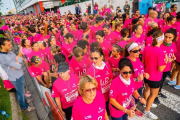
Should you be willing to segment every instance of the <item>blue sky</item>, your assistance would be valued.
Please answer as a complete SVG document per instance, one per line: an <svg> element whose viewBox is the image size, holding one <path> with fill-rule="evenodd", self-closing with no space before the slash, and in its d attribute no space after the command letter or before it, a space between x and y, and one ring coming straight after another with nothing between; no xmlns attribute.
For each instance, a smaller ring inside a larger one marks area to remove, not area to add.
<svg viewBox="0 0 180 120"><path fill-rule="evenodd" d="M3 4L3 7L0 6L0 10L2 13L3 14L7 13L10 9L14 9L15 8L13 0L1 0ZM7 10L7 8L8 8L8 9Z"/></svg>

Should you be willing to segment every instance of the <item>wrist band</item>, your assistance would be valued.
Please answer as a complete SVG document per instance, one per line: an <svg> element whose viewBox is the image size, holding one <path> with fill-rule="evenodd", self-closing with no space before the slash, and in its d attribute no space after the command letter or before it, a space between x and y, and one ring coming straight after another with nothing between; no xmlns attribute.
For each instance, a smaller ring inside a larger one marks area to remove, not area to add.
<svg viewBox="0 0 180 120"><path fill-rule="evenodd" d="M138 101L140 97L141 99L141 96L139 96L138 99Z"/></svg>

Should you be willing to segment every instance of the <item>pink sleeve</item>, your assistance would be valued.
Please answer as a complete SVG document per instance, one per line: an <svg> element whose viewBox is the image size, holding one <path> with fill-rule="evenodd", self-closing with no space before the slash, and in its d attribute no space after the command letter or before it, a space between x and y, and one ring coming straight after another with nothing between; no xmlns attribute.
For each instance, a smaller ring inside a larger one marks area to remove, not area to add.
<svg viewBox="0 0 180 120"><path fill-rule="evenodd" d="M113 73L111 68L108 62L107 61L107 65L109 69L110 74L110 78L113 78Z"/></svg>
<svg viewBox="0 0 180 120"><path fill-rule="evenodd" d="M51 97L60 97L59 93L55 85L53 85Z"/></svg>
<svg viewBox="0 0 180 120"><path fill-rule="evenodd" d="M109 96L110 97L116 99L117 99L118 93L118 92L116 88L116 84L113 80L110 87Z"/></svg>
<svg viewBox="0 0 180 120"><path fill-rule="evenodd" d="M50 71L50 69L49 65L45 62L44 63L46 73L49 69Z"/></svg>
<svg viewBox="0 0 180 120"><path fill-rule="evenodd" d="M158 54L158 60L157 58L158 62L158 66L166 65L165 64L165 54L163 52L160 54Z"/></svg>
<svg viewBox="0 0 180 120"><path fill-rule="evenodd" d="M27 69L29 73L32 77L36 77L37 75L30 69L32 68L27 67Z"/></svg>
<svg viewBox="0 0 180 120"><path fill-rule="evenodd" d="M73 106L72 111L72 115L71 120L81 120L80 114L78 108Z"/></svg>

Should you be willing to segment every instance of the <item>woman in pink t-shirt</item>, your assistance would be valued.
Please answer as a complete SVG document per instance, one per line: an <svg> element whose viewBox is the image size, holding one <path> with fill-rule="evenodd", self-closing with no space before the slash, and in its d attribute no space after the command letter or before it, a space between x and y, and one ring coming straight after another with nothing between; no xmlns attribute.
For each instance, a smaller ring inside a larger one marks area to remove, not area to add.
<svg viewBox="0 0 180 120"><path fill-rule="evenodd" d="M144 80L145 84L145 88L143 93L146 101L147 101L147 104L144 113L147 116L153 119L158 119L158 117L151 112L150 113L150 108L158 94L159 89L163 71L165 69L167 61L167 56L165 56L163 51L160 47L160 46L163 42L164 38L164 35L162 31L155 31L152 36L153 38L152 47L146 47L144 51L143 57L143 61L145 68L145 72L146 72L150 75L149 79L146 79ZM150 95L149 93L150 91Z"/></svg>
<svg viewBox="0 0 180 120"><path fill-rule="evenodd" d="M104 40L105 35L104 31L100 30L96 32L96 39L97 41L100 45L105 55L105 59L108 60L109 56L109 54L112 50L112 46L111 45L108 41Z"/></svg>
<svg viewBox="0 0 180 120"><path fill-rule="evenodd" d="M162 28L162 32L165 33L168 29L173 28L175 28L174 25L176 21L176 18L173 16L169 16L171 17L167 17L167 25L166 25Z"/></svg>
<svg viewBox="0 0 180 120"><path fill-rule="evenodd" d="M29 70L29 72L32 77L36 77L36 78L43 86L48 88L52 87L52 84L50 74L50 68L46 62L42 61L40 57L38 56L32 56L31 59L31 63L28 64Z"/></svg>
<svg viewBox="0 0 180 120"><path fill-rule="evenodd" d="M116 78L119 74L119 69L118 65L119 67L119 62L122 57L123 48L116 44L114 46L113 44L112 50L112 54L111 52L112 56L108 59L109 64L111 67L113 74L113 78Z"/></svg>
<svg viewBox="0 0 180 120"><path fill-rule="evenodd" d="M113 24L113 27L114 31L113 32L117 34L119 39L118 40L121 38L121 31L123 27L123 23L119 22L115 22L117 23Z"/></svg>
<svg viewBox="0 0 180 120"><path fill-rule="evenodd" d="M124 48L126 44L127 44L129 40L128 35L129 37L129 30L127 28L123 28L121 31L121 37L118 43L118 45L122 47L123 48Z"/></svg>
<svg viewBox="0 0 180 120"><path fill-rule="evenodd" d="M64 37L68 32L67 28L62 28L60 34L61 32L60 40L62 45L63 44L65 43L64 38Z"/></svg>
<svg viewBox="0 0 180 120"><path fill-rule="evenodd" d="M21 57L24 55L27 59L27 57L32 51L30 41L27 39L22 39L21 44L21 45L18 56ZM23 60L24 60L24 59L23 58Z"/></svg>
<svg viewBox="0 0 180 120"><path fill-rule="evenodd" d="M132 42L136 42L139 46L141 50L140 53L140 59L142 59L142 55L145 47L145 36L142 34L143 30L141 25L139 24L138 24L134 26L134 30L133 30L135 33L135 35L130 38L129 43Z"/></svg>
<svg viewBox="0 0 180 120"><path fill-rule="evenodd" d="M134 117L135 113L135 111L134 111L136 107L134 101L134 97L133 99L132 94L136 99L140 100L141 103L146 104L146 102L143 97L142 99L141 97L137 91L137 86L135 82L134 81L133 77L131 77L134 72L133 66L131 62L128 58L121 58L119 65L120 75L114 79L112 81L109 94L110 100L109 106L110 110L110 113L112 120L127 120L127 117Z"/></svg>
<svg viewBox="0 0 180 120"><path fill-rule="evenodd" d="M70 74L70 71L69 64L65 62L61 62L58 66L58 70L57 73L58 73L60 77L54 82L52 90L52 94L51 96L55 98L56 103L59 109L62 114L66 119L67 120L71 120L72 110L73 105L76 100L77 100L79 96L78 91L78 84L79 80L78 76L74 74Z"/></svg>
<svg viewBox="0 0 180 120"><path fill-rule="evenodd" d="M106 107L105 100L102 93L98 91L97 92L98 83L95 78L92 77L88 75L83 77L82 77L79 82L78 87L79 85L79 92L81 96L82 97L79 97L75 103L74 103L72 111L72 115L71 120L86 120L84 119L93 120L109 120L106 110Z"/></svg>
<svg viewBox="0 0 180 120"><path fill-rule="evenodd" d="M108 106L109 100L108 102L109 98L109 90L112 78L113 78L113 74L110 66L108 62L103 62L104 57L103 54L104 54L101 48L97 46L97 47L92 48L92 45L91 48L91 59L93 63L89 69L88 68L87 74L90 75L96 79L98 83L98 90L102 92L104 96L106 103L107 107L106 109L109 116L109 110Z"/></svg>
<svg viewBox="0 0 180 120"><path fill-rule="evenodd" d="M75 72L75 74L79 76L79 78L80 78L85 75L86 75L87 71L91 65L91 63L89 59L85 56L84 57L84 53L83 49L77 46L76 45L73 49L73 56L70 62L69 63L71 67L72 67Z"/></svg>

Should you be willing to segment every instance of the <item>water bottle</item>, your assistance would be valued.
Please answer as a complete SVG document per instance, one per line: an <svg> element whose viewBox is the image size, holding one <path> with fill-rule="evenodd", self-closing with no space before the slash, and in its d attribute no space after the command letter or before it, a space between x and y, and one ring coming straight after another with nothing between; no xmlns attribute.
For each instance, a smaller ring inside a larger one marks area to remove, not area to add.
<svg viewBox="0 0 180 120"><path fill-rule="evenodd" d="M0 114L4 115L7 119L10 115L7 113L6 112L6 111L0 110Z"/></svg>

